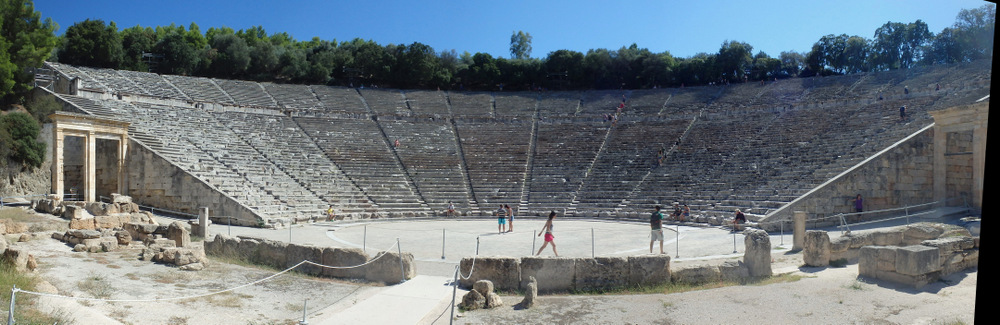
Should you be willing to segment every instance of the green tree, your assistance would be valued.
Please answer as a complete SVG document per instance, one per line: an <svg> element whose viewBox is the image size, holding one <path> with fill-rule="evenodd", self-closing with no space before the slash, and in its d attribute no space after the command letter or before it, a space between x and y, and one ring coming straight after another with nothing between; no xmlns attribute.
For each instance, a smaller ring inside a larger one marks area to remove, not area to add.
<svg viewBox="0 0 1000 325"><path fill-rule="evenodd" d="M722 77L734 81L742 81L746 75L752 62L752 53L753 47L746 43L734 41L727 41L722 44L719 50L717 57L717 63L722 73Z"/></svg>
<svg viewBox="0 0 1000 325"><path fill-rule="evenodd" d="M107 24L102 20L92 20L88 19L70 26L66 31L63 37L63 44L59 54L60 62L73 65L117 69L122 65L124 52L122 46L122 40L114 23Z"/></svg>
<svg viewBox="0 0 1000 325"><path fill-rule="evenodd" d="M0 0L0 96L3 102L11 103L18 100L30 89L33 75L26 70L31 67L41 67L57 44L58 40L54 33L58 26L49 18L41 20L41 14L34 9L33 2L29 0Z"/></svg>
<svg viewBox="0 0 1000 325"><path fill-rule="evenodd" d="M581 83L585 80L584 53L568 50L558 50L549 53L542 66L543 71L549 80L548 85L551 88L560 88L567 87L574 88L585 87Z"/></svg>
<svg viewBox="0 0 1000 325"><path fill-rule="evenodd" d="M525 59L529 58L532 50L532 45L531 45L533 37L528 33L521 31L512 33L510 41L510 53L512 59Z"/></svg>
<svg viewBox="0 0 1000 325"><path fill-rule="evenodd" d="M211 50L209 58L210 62L210 66L208 70L208 74L216 77L229 78L235 78L244 76L250 64L250 50L243 38L237 36L230 30L227 32L224 31L219 34L213 35L210 42Z"/></svg>
<svg viewBox="0 0 1000 325"><path fill-rule="evenodd" d="M967 61L992 57L995 27L996 4L988 3L979 8L968 10L964 9L958 14L954 28L956 32L956 40L962 50L962 59Z"/></svg>
<svg viewBox="0 0 1000 325"><path fill-rule="evenodd" d="M154 50L163 56L163 60L160 65L158 73L182 75L193 75L199 61L196 50L193 46L184 39L184 35L175 30L168 32L159 38Z"/></svg>
<svg viewBox="0 0 1000 325"><path fill-rule="evenodd" d="M781 62L781 66L782 76L787 77L797 77L804 66L805 56L801 53L790 51L784 51L779 54L779 59Z"/></svg>
<svg viewBox="0 0 1000 325"><path fill-rule="evenodd" d="M137 25L133 27L124 29L120 32L123 51L123 60L121 66L124 69L136 71L148 71L143 54L152 52L156 44L156 33L151 27L142 27Z"/></svg>

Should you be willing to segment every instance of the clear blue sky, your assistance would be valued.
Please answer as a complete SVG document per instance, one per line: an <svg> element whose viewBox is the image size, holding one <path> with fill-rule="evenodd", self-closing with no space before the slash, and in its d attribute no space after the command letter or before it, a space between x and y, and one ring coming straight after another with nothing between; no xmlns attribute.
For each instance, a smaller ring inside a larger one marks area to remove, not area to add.
<svg viewBox="0 0 1000 325"><path fill-rule="evenodd" d="M754 46L754 54L761 50L775 58L781 51L807 52L820 37L830 34L856 35L871 39L876 29L888 21L908 23L921 19L935 34L954 23L959 10L978 8L988 2L978 0L844 0L840 1L782 0L744 1L728 0L680 1L610 1L606 0L542 1L509 0L505 1L418 1L396 0L340 1L188 0L166 1L144 0L113 1L109 0L35 0L36 9L59 24L60 35L71 25L89 18L115 22L119 28L176 24L187 26L194 21L204 33L210 27L228 27L238 30L261 24L269 34L285 31L298 40L320 39L342 41L359 38L372 40L382 45L420 43L429 45L437 51L448 50L489 53L494 56L507 57L511 33L522 29L533 36L531 57L543 58L551 51L566 49L582 52L598 48L617 49L634 43L655 52L668 51L676 57L689 57L700 52L715 53L726 39L744 42Z"/></svg>

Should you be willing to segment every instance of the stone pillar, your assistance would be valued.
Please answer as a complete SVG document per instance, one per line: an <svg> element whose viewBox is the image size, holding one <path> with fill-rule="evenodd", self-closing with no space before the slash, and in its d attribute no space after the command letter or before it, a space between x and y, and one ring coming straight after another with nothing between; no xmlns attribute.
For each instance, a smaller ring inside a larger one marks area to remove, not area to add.
<svg viewBox="0 0 1000 325"><path fill-rule="evenodd" d="M208 208L206 207L201 207L199 210L199 214L197 224L192 227L192 235L197 236L204 238L208 238L208 227L210 223Z"/></svg>
<svg viewBox="0 0 1000 325"><path fill-rule="evenodd" d="M793 244L792 251L798 251L802 250L804 246L806 227L806 212L802 211L793 211Z"/></svg>
<svg viewBox="0 0 1000 325"><path fill-rule="evenodd" d="M118 149L118 163L117 161L118 171L117 169L118 176L117 193L124 195L128 194L128 190L127 186L128 182L126 176L126 160L125 158L127 154L128 139L127 134L122 134L120 137Z"/></svg>
<svg viewBox="0 0 1000 325"><path fill-rule="evenodd" d="M933 200L940 201L945 199L947 195L946 179L947 171L947 162L945 156L947 149L947 131L940 125L935 123L933 141Z"/></svg>
<svg viewBox="0 0 1000 325"><path fill-rule="evenodd" d="M828 266L831 256L831 247L830 238L827 232L818 230L806 231L803 253L804 264L811 266L822 267Z"/></svg>
<svg viewBox="0 0 1000 325"><path fill-rule="evenodd" d="M758 229L749 229L744 232L745 236L744 242L745 246L744 262L748 269L750 276L758 278L763 277L768 277L772 275L771 264L771 246L769 237L766 231Z"/></svg>
<svg viewBox="0 0 1000 325"><path fill-rule="evenodd" d="M83 201L88 202L96 202L96 137L94 131L90 131L86 134L85 141L84 184L84 192Z"/></svg>
<svg viewBox="0 0 1000 325"><path fill-rule="evenodd" d="M53 159L51 167L51 190L61 201L64 191L64 182L63 159L64 141L65 135L59 127L53 127L52 159Z"/></svg>
<svg viewBox="0 0 1000 325"><path fill-rule="evenodd" d="M983 191L985 183L984 179L985 175L985 166L987 143L987 120L980 119L979 124L974 127L973 132L973 185L971 203L972 206L981 208L983 205Z"/></svg>

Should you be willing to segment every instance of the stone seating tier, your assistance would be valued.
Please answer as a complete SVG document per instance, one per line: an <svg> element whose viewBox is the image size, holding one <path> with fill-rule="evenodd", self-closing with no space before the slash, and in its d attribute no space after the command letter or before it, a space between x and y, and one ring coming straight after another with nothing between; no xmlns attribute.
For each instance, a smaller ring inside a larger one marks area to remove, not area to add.
<svg viewBox="0 0 1000 325"><path fill-rule="evenodd" d="M353 114L348 117L287 117L279 115L236 113L212 107L213 114L197 108L62 96L85 113L130 121L136 139L197 177L252 206L288 214L335 202L355 201L374 209L408 210L439 209L451 201L460 206L487 208L494 204L518 204L528 211L561 208L580 211L646 211L649 205L682 199L719 213L737 207L762 214L792 199L932 122L926 111L971 102L989 94L989 63L973 63L915 70L727 85L630 91L472 93L432 91L411 91L282 85L148 74L51 64L61 73L79 78L109 92L135 92L152 96L170 96L170 87L177 90L181 99L237 105L291 108ZM600 112L613 112L623 93L626 97L625 118L615 126L600 121ZM662 165L655 166L656 153L661 147L669 153ZM908 105L910 119L898 121L898 106ZM392 140L402 138L402 147L393 148ZM286 208L270 208L282 204L292 204Z"/></svg>

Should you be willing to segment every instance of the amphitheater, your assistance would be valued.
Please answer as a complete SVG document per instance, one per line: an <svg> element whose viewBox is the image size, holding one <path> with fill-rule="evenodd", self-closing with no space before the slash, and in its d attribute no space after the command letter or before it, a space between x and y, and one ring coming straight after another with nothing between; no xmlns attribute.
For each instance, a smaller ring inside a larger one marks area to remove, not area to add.
<svg viewBox="0 0 1000 325"><path fill-rule="evenodd" d="M46 82L41 90L63 101L65 111L128 123L127 153L110 150L96 153L97 177L88 188L78 153L65 152L65 177L52 188L77 188L96 199L116 192L129 195L139 204L195 215L200 207L208 207L213 218L231 217L233 224L272 227L322 217L330 205L345 218L425 216L442 215L451 201L463 216L489 215L501 205L511 205L519 215L543 215L552 210L567 216L604 217L643 216L654 205L686 204L698 215L729 215L738 208L758 220L781 214L783 207L871 157L932 126L931 111L975 103L989 96L991 61L840 76L790 79L758 83L646 90L511 92L473 92L371 89L265 83L90 68L48 62L36 79ZM914 193L912 198L863 191L873 210L932 200ZM855 192L837 193L843 204L832 211L815 211L814 218L849 211ZM976 190L969 186L953 186L945 196L971 198ZM621 118L613 125L603 119L624 101ZM905 122L898 119L898 107L905 105L909 114ZM125 171L111 171L122 158Z"/></svg>
<svg viewBox="0 0 1000 325"><path fill-rule="evenodd" d="M988 109L992 62L982 61L871 73L667 89L506 92L378 89L268 83L90 68L49 62L36 72L36 96L54 96L67 112L54 115L53 193L95 201L123 193L139 204L173 217L194 218L205 211L215 225L247 226L236 232L283 238L301 224L322 223L345 229L356 222L439 219L453 203L462 219L483 222L501 205L510 205L531 231L550 210L575 220L635 222L645 220L653 206L689 205L694 222L719 226L739 208L755 225L773 234L784 230L797 211L806 214L812 228L840 224L842 214L852 212L854 195L864 195L866 212L931 203L981 209L985 150L985 119L968 119L967 111ZM126 129L122 134L73 133L59 126L64 121L86 121L87 125ZM437 247L413 248L416 259L436 259ZM577 247L568 254L583 256L600 255ZM604 117L621 107L619 118L613 124ZM365 235L355 225L352 245ZM337 216L333 222L324 219L331 206ZM944 123L944 119L960 119L963 127ZM899 118L900 106L907 107L907 117ZM388 247L390 237L372 246ZM623 248L612 255L637 253Z"/></svg>

